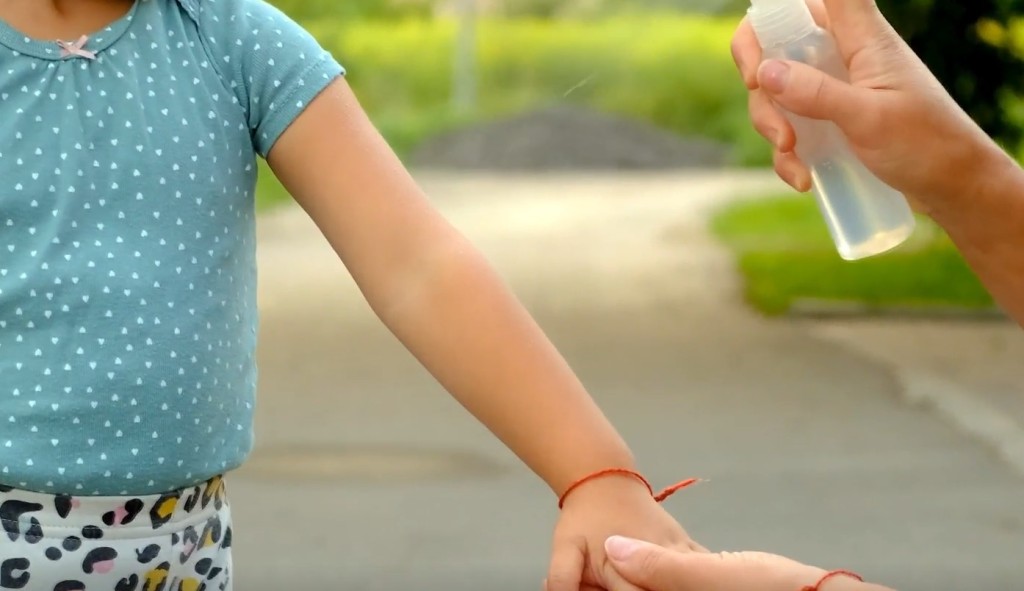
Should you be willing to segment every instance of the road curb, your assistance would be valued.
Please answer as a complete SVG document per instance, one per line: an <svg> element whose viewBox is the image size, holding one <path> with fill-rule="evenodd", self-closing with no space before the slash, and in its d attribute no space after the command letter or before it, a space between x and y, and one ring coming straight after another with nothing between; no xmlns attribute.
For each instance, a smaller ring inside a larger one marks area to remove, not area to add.
<svg viewBox="0 0 1024 591"><path fill-rule="evenodd" d="M1019 473L1024 476L1024 428L1019 421L1013 419L986 403L968 389L934 375L913 371L897 370L896 374L902 386L901 391L910 403L932 409L949 423L961 431L992 448L998 456Z"/></svg>
<svg viewBox="0 0 1024 591"><path fill-rule="evenodd" d="M840 301L809 299L799 299L791 305L786 314L790 318L815 320L880 319L934 320L976 322L982 321L997 322L1010 322L1010 317L999 308L971 308L936 306L876 306L854 301Z"/></svg>
<svg viewBox="0 0 1024 591"><path fill-rule="evenodd" d="M901 367L891 359L881 357L844 339L819 330L814 333L820 338L849 350L887 368L898 382L901 398L915 407L929 409L954 428L991 449L1005 464L1024 477L1024 424L984 401L983 397L968 387L930 372Z"/></svg>

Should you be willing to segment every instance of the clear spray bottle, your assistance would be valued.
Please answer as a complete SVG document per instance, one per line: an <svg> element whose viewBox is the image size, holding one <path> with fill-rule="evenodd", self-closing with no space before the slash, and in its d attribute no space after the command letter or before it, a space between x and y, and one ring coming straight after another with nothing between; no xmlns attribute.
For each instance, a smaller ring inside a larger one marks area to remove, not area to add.
<svg viewBox="0 0 1024 591"><path fill-rule="evenodd" d="M907 240L914 231L915 217L904 196L880 180L863 165L851 149L845 136L837 126L829 121L813 120L785 112L796 133L796 154L809 168L812 174L813 190L839 254L845 260L853 261L877 255L895 248ZM849 81L849 73L830 33L817 25L804 0L752 0L748 17L763 50L764 59L781 59L805 63L843 81Z"/></svg>

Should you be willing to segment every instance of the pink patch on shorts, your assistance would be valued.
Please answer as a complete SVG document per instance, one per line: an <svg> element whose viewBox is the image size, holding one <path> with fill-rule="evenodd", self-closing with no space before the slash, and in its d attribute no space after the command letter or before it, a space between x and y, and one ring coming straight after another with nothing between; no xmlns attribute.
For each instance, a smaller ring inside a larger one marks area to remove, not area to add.
<svg viewBox="0 0 1024 591"><path fill-rule="evenodd" d="M115 564L114 560L108 560L106 561L101 561L94 564L93 568L95 573L102 574L107 574L111 572L114 568Z"/></svg>

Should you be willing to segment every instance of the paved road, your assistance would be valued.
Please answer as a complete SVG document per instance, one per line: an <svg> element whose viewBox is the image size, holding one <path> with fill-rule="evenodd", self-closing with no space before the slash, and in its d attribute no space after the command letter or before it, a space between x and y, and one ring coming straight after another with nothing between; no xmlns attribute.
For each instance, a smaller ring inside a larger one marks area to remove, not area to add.
<svg viewBox="0 0 1024 591"><path fill-rule="evenodd" d="M513 179L420 175L439 207L484 249L516 289L635 448L646 472L660 485L696 474L712 481L671 499L667 505L699 541L716 549L769 549L827 567L848 567L907 591L1018 589L1024 585L1024 480L987 449L929 412L903 403L897 381L885 366L817 336L804 325L764 321L740 307L730 261L702 230L705 212L732 195L779 187L762 175L689 175ZM237 523L237 582L241 591L302 589L534 591L543 577L554 510L551 494L438 388L373 317L327 246L298 210L284 209L262 220L262 382L258 418L259 448L251 463L231 480Z"/></svg>

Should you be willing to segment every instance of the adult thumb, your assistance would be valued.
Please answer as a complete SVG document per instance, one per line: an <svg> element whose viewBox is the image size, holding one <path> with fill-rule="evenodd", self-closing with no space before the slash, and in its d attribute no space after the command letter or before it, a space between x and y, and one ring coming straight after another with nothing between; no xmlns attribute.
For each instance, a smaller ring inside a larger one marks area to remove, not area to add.
<svg viewBox="0 0 1024 591"><path fill-rule="evenodd" d="M824 0L825 8L834 34L841 50L844 55L853 55L867 46L877 42L880 37L887 36L893 33L892 29L885 17L880 11L875 0Z"/></svg>
<svg viewBox="0 0 1024 591"><path fill-rule="evenodd" d="M776 104L794 114L812 119L829 120L843 127L863 116L868 104L870 91L849 84L808 65L797 62L771 59L763 62L758 71L758 82L761 89L765 91Z"/></svg>
<svg viewBox="0 0 1024 591"><path fill-rule="evenodd" d="M613 568L627 581L633 585L651 591L745 591L751 589L762 591L790 591L812 585L822 577L823 571L777 555L755 552L725 553L682 553L644 542L615 536L608 539L605 545L606 554ZM619 591L613 588L608 591Z"/></svg>
<svg viewBox="0 0 1024 591"><path fill-rule="evenodd" d="M647 542L616 536L607 539L605 546L606 554L613 567L623 579L635 586L652 591L686 591L692 589L697 590L702 573L693 571L687 563L686 557L691 555L667 549Z"/></svg>

